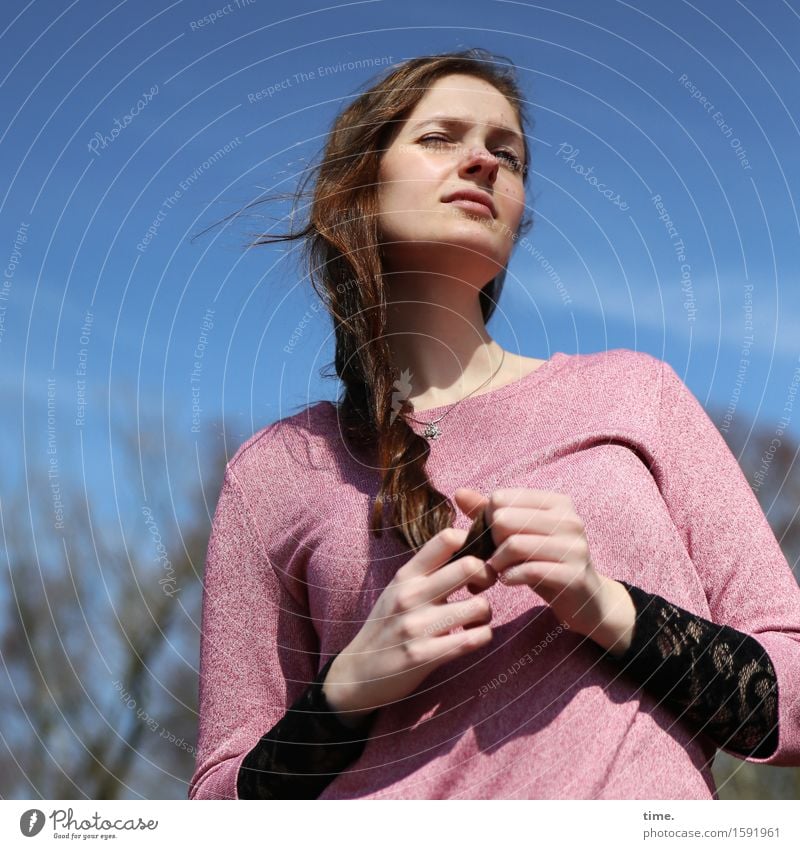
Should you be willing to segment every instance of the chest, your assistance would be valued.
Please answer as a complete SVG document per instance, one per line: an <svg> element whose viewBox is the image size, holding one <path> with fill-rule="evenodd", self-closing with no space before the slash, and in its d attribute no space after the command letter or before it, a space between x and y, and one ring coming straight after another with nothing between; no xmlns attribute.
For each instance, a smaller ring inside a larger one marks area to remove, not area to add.
<svg viewBox="0 0 800 849"><path fill-rule="evenodd" d="M659 490L658 480L651 470L646 446L633 439L622 439L609 433L568 438L528 452L490 458L484 455L458 465L430 464L429 474L434 485L449 498L457 486L471 487L487 495L499 488L544 489L568 494L584 524L592 561L598 572L614 579L624 579L701 613L707 610L703 588ZM308 553L302 565L311 614L323 646L342 647L353 638L368 617L381 593L413 553L386 528L379 537L368 530L370 511L377 495L378 480L363 479L359 485L338 483L322 495L327 504L310 527ZM498 583L485 591L500 619L492 619L497 626L531 608L538 595ZM454 526L468 528L470 519L459 512ZM450 601L471 597L464 588L451 596Z"/></svg>

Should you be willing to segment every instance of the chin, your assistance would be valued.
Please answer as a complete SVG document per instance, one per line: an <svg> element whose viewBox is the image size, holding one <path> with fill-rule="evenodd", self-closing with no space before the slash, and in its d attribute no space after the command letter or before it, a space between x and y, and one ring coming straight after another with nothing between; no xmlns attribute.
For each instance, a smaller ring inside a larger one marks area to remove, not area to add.
<svg viewBox="0 0 800 849"><path fill-rule="evenodd" d="M443 243L448 243L453 250L462 253L458 249L463 247L469 249L470 262L486 265L487 268L498 268L495 274L504 266L507 259L507 245L501 241L497 233L488 230L485 223L466 220L457 224L437 228L436 237ZM428 235L427 239L434 239L433 235Z"/></svg>
<svg viewBox="0 0 800 849"><path fill-rule="evenodd" d="M443 236L443 240L451 243L437 246L431 245L431 251L429 255L429 270L447 274L459 279L480 279L487 283L504 269L505 264L485 243L481 244L478 240Z"/></svg>
<svg viewBox="0 0 800 849"><path fill-rule="evenodd" d="M385 227L381 237L387 241L395 243L392 253L404 259L403 265L410 263L418 268L472 278L477 274L489 281L504 269L509 257L509 244L491 226L500 227L496 220L471 218L464 214L445 218L438 212L431 215L419 214L411 227Z"/></svg>

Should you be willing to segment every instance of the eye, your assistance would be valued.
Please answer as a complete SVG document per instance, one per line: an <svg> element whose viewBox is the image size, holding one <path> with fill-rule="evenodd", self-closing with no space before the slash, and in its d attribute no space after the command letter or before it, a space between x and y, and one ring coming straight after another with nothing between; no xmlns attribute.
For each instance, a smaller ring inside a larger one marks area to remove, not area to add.
<svg viewBox="0 0 800 849"><path fill-rule="evenodd" d="M503 155L507 157L507 160L512 169L517 172L522 172L523 168L522 163L518 156L513 151L505 150L499 150L496 155Z"/></svg>
<svg viewBox="0 0 800 849"><path fill-rule="evenodd" d="M434 141L448 143L449 139L441 135L433 134L428 134L420 139L421 142Z"/></svg>
<svg viewBox="0 0 800 849"><path fill-rule="evenodd" d="M523 172L524 168L520 159L512 150L501 149L496 152L496 156L504 157L509 167L515 172ZM448 138L440 134L428 134L420 139L420 142L429 142L438 145L451 143Z"/></svg>

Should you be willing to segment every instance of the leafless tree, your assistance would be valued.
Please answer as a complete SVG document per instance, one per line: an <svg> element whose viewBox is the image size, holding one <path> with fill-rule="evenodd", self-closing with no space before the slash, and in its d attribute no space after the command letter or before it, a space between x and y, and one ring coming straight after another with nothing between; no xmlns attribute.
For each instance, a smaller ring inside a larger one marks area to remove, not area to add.
<svg viewBox="0 0 800 849"><path fill-rule="evenodd" d="M58 435L58 499L63 508L63 526L59 528L48 465L30 460L24 480L5 490L0 501L3 555L7 566L1 600L4 610L0 635L4 680L0 692L0 795L5 798L185 798L193 766L197 724L197 687L202 571L210 523L224 468L224 438L181 439L158 421L137 421L134 409L119 409L111 428L113 487L108 488L110 468L98 469L80 432L68 447L63 432Z"/></svg>
<svg viewBox="0 0 800 849"><path fill-rule="evenodd" d="M193 769L197 727L197 696L203 564L211 521L226 459L248 433L234 437L219 424L188 440L159 419L144 421L129 409L120 409L110 430L109 467L98 471L86 458L92 454L76 432L75 464L62 463L59 479L64 528L57 528L48 464L29 465L22 481L4 479L0 502L0 540L5 567L0 592L3 613L0 636L3 684L0 688L0 795L4 798L185 798ZM796 565L800 551L800 480L794 464L798 446L784 435L757 494L790 563ZM721 798L799 798L800 770L759 766L719 753L714 768ZM775 434L742 421L726 437L751 483ZM63 439L59 444L60 458L69 454Z"/></svg>

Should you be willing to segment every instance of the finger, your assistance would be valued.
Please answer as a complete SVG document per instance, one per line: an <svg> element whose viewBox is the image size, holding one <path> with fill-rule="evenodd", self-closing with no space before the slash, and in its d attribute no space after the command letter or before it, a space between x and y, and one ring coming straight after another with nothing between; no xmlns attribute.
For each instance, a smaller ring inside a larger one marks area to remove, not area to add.
<svg viewBox="0 0 800 849"><path fill-rule="evenodd" d="M491 519L493 533L498 545L510 535L517 533L527 533L550 534L558 532L565 518L555 510L532 507L516 507L506 506L496 509L492 514Z"/></svg>
<svg viewBox="0 0 800 849"><path fill-rule="evenodd" d="M480 573L474 578L467 583L467 589L470 593L475 594L481 593L496 583L498 578L498 574L487 562L485 571Z"/></svg>
<svg viewBox="0 0 800 849"><path fill-rule="evenodd" d="M505 570L498 575L498 580L505 586L527 585L535 589L540 580L540 575L536 570L534 564L528 563L523 563L511 567Z"/></svg>
<svg viewBox="0 0 800 849"><path fill-rule="evenodd" d="M491 528L487 527L487 518L484 512L479 511L468 531L466 539L462 547L451 557L449 562L468 555L477 557L482 560L488 560L495 550L496 545L491 532Z"/></svg>
<svg viewBox="0 0 800 849"><path fill-rule="evenodd" d="M498 575L498 581L506 586L527 585L534 589L541 587L549 589L557 589L568 583L568 574L564 563L547 561L537 561L518 564L506 569Z"/></svg>
<svg viewBox="0 0 800 849"><path fill-rule="evenodd" d="M556 536L536 534L521 533L509 536L496 550L487 563L492 570L499 574L511 567L526 561L536 561L540 560L555 561L560 561L567 550L562 539Z"/></svg>
<svg viewBox="0 0 800 849"><path fill-rule="evenodd" d="M429 606L421 617L423 623L421 637L438 636L459 627L474 627L486 624L491 620L492 613L491 608L484 599L469 599L464 601L454 602L443 605Z"/></svg>
<svg viewBox="0 0 800 849"><path fill-rule="evenodd" d="M489 499L476 490L464 487L460 487L454 491L454 497L459 508L472 519L474 520L485 507L489 503Z"/></svg>
<svg viewBox="0 0 800 849"><path fill-rule="evenodd" d="M467 556L454 561L427 576L425 580L424 599L431 602L445 601L447 597L469 584L473 584L480 589L490 587L497 579L497 575L484 561L472 556Z"/></svg>
<svg viewBox="0 0 800 849"><path fill-rule="evenodd" d="M498 508L510 506L517 507L538 507L544 509L550 509L563 505L568 496L564 494L550 490L523 488L506 488L493 491L489 497L492 512Z"/></svg>
<svg viewBox="0 0 800 849"><path fill-rule="evenodd" d="M438 666L445 662L481 648L491 643L493 634L491 624L477 627L433 637L424 638L420 642L419 651L421 655L429 658L428 663Z"/></svg>
<svg viewBox="0 0 800 849"><path fill-rule="evenodd" d="M468 534L468 530L451 527L439 533L426 542L406 564L401 568L405 577L411 577L429 574L441 568L464 543Z"/></svg>

